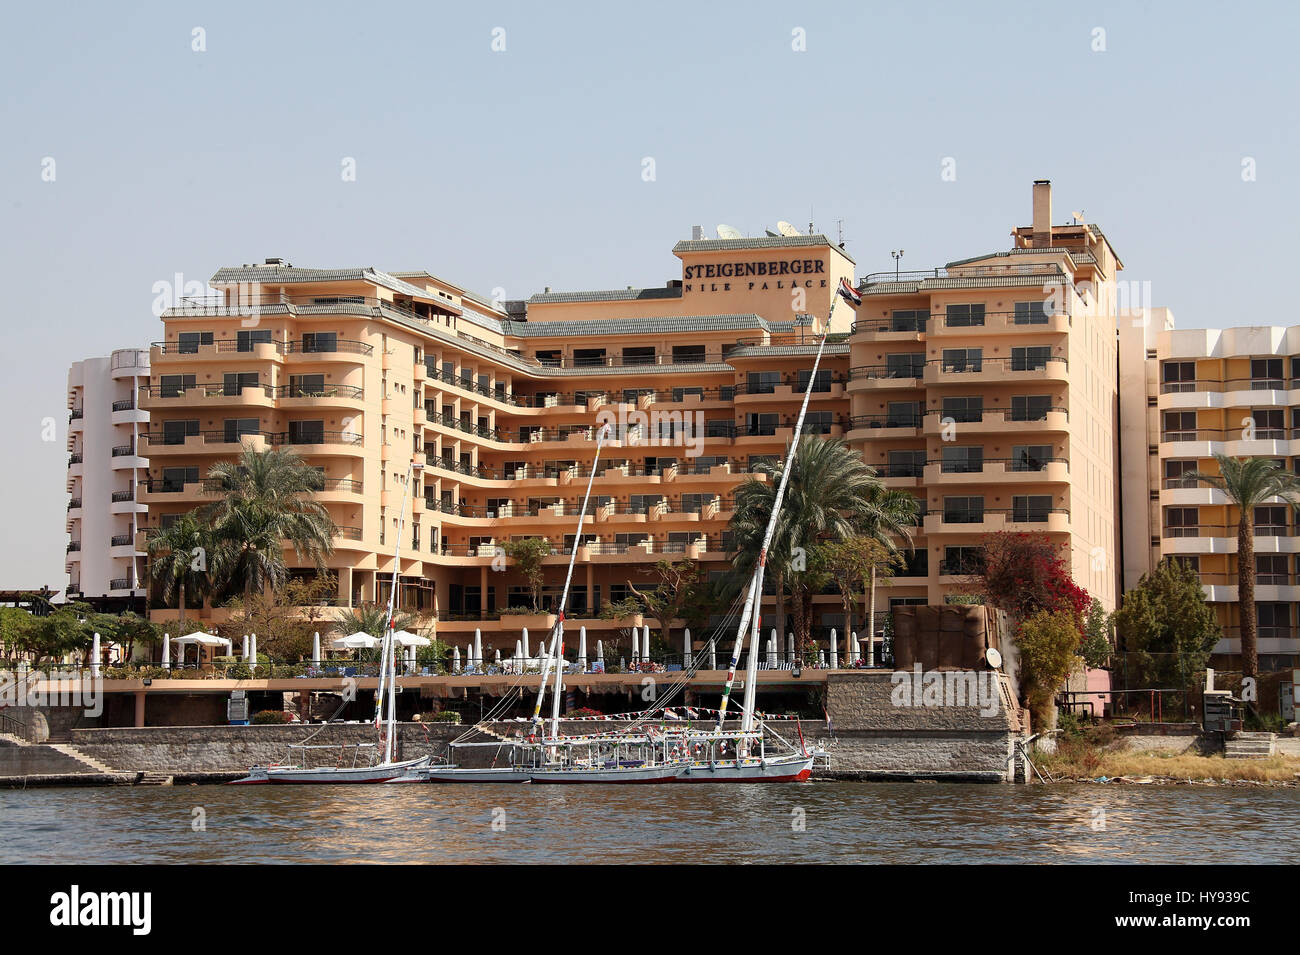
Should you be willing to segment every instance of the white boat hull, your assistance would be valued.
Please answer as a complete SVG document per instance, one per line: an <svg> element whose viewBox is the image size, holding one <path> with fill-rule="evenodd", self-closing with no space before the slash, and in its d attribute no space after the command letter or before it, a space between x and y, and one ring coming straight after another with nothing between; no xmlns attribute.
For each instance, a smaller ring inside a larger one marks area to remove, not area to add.
<svg viewBox="0 0 1300 955"><path fill-rule="evenodd" d="M529 774L533 784L640 784L673 782L684 770L685 764L669 764L648 766L577 769L570 768L547 770L532 770Z"/></svg>
<svg viewBox="0 0 1300 955"><path fill-rule="evenodd" d="M330 767L308 768L284 766L254 767L246 778L237 780L232 784L360 784L385 783L407 775L410 771L429 764L430 756L424 756L412 760L364 767Z"/></svg>
<svg viewBox="0 0 1300 955"><path fill-rule="evenodd" d="M530 781L530 770L503 768L469 768L431 765L413 771L396 782L447 783L451 784L466 783L525 783Z"/></svg>
<svg viewBox="0 0 1300 955"><path fill-rule="evenodd" d="M814 760L813 756L796 755L758 760L705 762L686 764L684 770L674 781L683 783L764 782L790 782L803 781L810 778Z"/></svg>

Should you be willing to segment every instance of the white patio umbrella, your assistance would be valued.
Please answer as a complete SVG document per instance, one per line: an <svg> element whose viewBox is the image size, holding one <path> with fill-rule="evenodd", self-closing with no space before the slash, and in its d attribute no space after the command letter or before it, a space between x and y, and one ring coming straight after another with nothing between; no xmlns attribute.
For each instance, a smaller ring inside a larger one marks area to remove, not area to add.
<svg viewBox="0 0 1300 955"><path fill-rule="evenodd" d="M453 673L459 673L461 669L461 656L459 646L453 646Z"/></svg>
<svg viewBox="0 0 1300 955"><path fill-rule="evenodd" d="M99 632L94 632L92 641L90 671L92 679L97 679L100 673L101 639Z"/></svg>
<svg viewBox="0 0 1300 955"><path fill-rule="evenodd" d="M830 667L833 669L838 668L839 664L838 653L838 639L836 629L832 628L830 635Z"/></svg>
<svg viewBox="0 0 1300 955"><path fill-rule="evenodd" d="M177 648L177 663L183 662L184 654L184 647L192 645L197 646L225 647L228 652L231 647L231 641L214 635L196 631L172 641Z"/></svg>
<svg viewBox="0 0 1300 955"><path fill-rule="evenodd" d="M242 652L243 662L248 663L250 658L251 644L250 635L246 633L243 636ZM180 659L178 656L178 663Z"/></svg>
<svg viewBox="0 0 1300 955"><path fill-rule="evenodd" d="M476 628L474 636L473 647L473 661L481 667L484 661L483 656L481 633L480 629Z"/></svg>
<svg viewBox="0 0 1300 955"><path fill-rule="evenodd" d="M373 649L381 643L380 639L367 633L359 632L336 638L332 642L332 646L337 649Z"/></svg>
<svg viewBox="0 0 1300 955"><path fill-rule="evenodd" d="M684 642L683 669L689 669L692 664L692 642L689 628L685 628L683 638Z"/></svg>
<svg viewBox="0 0 1300 955"><path fill-rule="evenodd" d="M501 665L502 661L501 651L496 648L495 653L494 663L499 667Z"/></svg>
<svg viewBox="0 0 1300 955"><path fill-rule="evenodd" d="M777 639L774 628L770 633L767 651L767 661L769 668L773 668L777 666L778 662Z"/></svg>
<svg viewBox="0 0 1300 955"><path fill-rule="evenodd" d="M859 641L856 631L851 632L850 643L850 666L856 666L857 661L861 658Z"/></svg>
<svg viewBox="0 0 1300 955"><path fill-rule="evenodd" d="M319 632L315 632L313 636L312 663L318 663L321 659L321 644Z"/></svg>
<svg viewBox="0 0 1300 955"><path fill-rule="evenodd" d="M530 657L529 638L529 633L527 627L523 627L522 630L522 636L521 640L522 644L522 656L526 658Z"/></svg>
<svg viewBox="0 0 1300 955"><path fill-rule="evenodd" d="M786 649L787 647L787 663L793 665L795 658L795 640L792 632L787 635Z"/></svg>
<svg viewBox="0 0 1300 955"><path fill-rule="evenodd" d="M710 670L716 670L716 645L714 640L710 639L708 646L708 666Z"/></svg>
<svg viewBox="0 0 1300 955"><path fill-rule="evenodd" d="M401 631L395 631L393 635L393 641L395 645L403 647L419 647L428 646L432 643L430 639L408 631L403 630Z"/></svg>
<svg viewBox="0 0 1300 955"><path fill-rule="evenodd" d="M577 664L580 672L586 672L588 667L587 652L587 639L585 626L580 626L579 639L579 648Z"/></svg>
<svg viewBox="0 0 1300 955"><path fill-rule="evenodd" d="M522 641L518 640L516 641L514 657L517 659L522 659L524 655Z"/></svg>
<svg viewBox="0 0 1300 955"><path fill-rule="evenodd" d="M826 657L826 653L824 649L819 649L818 654L818 664L820 668L826 668L827 662Z"/></svg>
<svg viewBox="0 0 1300 955"><path fill-rule="evenodd" d="M603 640L598 639L597 644L597 654L596 659L601 664L601 668L603 671L605 660L603 646Z"/></svg>
<svg viewBox="0 0 1300 955"><path fill-rule="evenodd" d="M252 659L250 666L255 670L258 658L258 643L256 633L251 633Z"/></svg>
<svg viewBox="0 0 1300 955"><path fill-rule="evenodd" d="M650 629L648 625L644 625L642 633L642 656L643 662L649 662L650 656Z"/></svg>
<svg viewBox="0 0 1300 955"><path fill-rule="evenodd" d="M171 661L171 639L169 633L165 633L162 655L162 666L166 669L170 669Z"/></svg>

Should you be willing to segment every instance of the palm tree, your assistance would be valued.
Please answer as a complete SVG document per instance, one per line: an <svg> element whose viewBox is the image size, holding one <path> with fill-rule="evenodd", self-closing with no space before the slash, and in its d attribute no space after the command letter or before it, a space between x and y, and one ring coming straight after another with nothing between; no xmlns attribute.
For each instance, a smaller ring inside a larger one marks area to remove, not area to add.
<svg viewBox="0 0 1300 955"><path fill-rule="evenodd" d="M204 516L211 522L215 544L214 567L227 590L241 590L246 600L258 591L284 584L289 569L284 557L285 544L292 546L298 559L311 559L320 573L326 571L326 559L333 551L333 538L338 529L324 506L311 498L322 486L320 472L303 461L295 452L276 448L259 451L248 446L238 460L217 462L208 472L208 481L219 498L205 508Z"/></svg>
<svg viewBox="0 0 1300 955"><path fill-rule="evenodd" d="M207 564L212 548L212 537L208 525L198 517L197 512L192 511L181 515L174 521L149 538L147 548L150 559L151 577L161 585L161 596L166 603L176 593L180 623L185 621L186 596L187 588L194 588L200 597L208 588L210 581L207 572Z"/></svg>
<svg viewBox="0 0 1300 955"><path fill-rule="evenodd" d="M799 438L793 468L766 560L777 593L777 629L783 634L785 581L818 540L846 538L854 534L858 525L871 517L870 502L882 487L872 468L840 439L825 439L807 433ZM735 491L735 510L729 526L733 534L733 582L745 581L753 572L785 464L781 462L759 467L769 480L748 479Z"/></svg>
<svg viewBox="0 0 1300 955"><path fill-rule="evenodd" d="M1273 499L1280 499L1295 508L1300 507L1300 479L1275 465L1271 460L1260 458L1245 459L1216 454L1219 470L1218 475L1196 471L1188 475L1189 479L1207 484L1223 493L1229 503L1238 507L1237 550L1238 605L1243 677L1258 676L1257 617L1255 604L1254 507Z"/></svg>
<svg viewBox="0 0 1300 955"><path fill-rule="evenodd" d="M358 633L365 633L374 636L382 636L387 619L387 605L374 603L364 603L341 615L334 627L343 636ZM395 631L407 630L418 624L418 618L414 615L395 609L391 625Z"/></svg>
<svg viewBox="0 0 1300 955"><path fill-rule="evenodd" d="M876 585L880 572L888 570L898 562L901 556L900 541L910 550L919 512L918 500L907 491L887 487L878 481L869 489L868 496L857 522L857 530L860 535L878 543L882 549L875 551L875 558L868 561L868 578L865 582L869 593L868 602L867 631L869 640L874 639L876 614Z"/></svg>

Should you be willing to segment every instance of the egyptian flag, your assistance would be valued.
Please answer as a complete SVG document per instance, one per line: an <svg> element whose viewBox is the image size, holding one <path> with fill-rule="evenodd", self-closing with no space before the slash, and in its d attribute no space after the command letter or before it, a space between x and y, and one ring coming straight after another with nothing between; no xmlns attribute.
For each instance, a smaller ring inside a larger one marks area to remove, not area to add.
<svg viewBox="0 0 1300 955"><path fill-rule="evenodd" d="M859 306L862 302L862 298L859 292L848 283L847 279L841 278L838 289L838 294L848 301L852 306Z"/></svg>

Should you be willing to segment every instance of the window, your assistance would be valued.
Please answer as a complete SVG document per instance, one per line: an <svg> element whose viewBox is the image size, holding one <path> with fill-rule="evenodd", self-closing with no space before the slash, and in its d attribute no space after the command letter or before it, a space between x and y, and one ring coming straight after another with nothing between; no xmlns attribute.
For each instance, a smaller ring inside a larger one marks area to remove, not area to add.
<svg viewBox="0 0 1300 955"><path fill-rule="evenodd" d="M947 372L961 373L968 372L978 372L982 370L982 348L957 348L953 349L944 349L942 353L942 371Z"/></svg>
<svg viewBox="0 0 1300 955"><path fill-rule="evenodd" d="M967 397L944 397L942 407L942 417L950 418L955 422L978 422L982 420L983 400L982 396L971 396Z"/></svg>
<svg viewBox="0 0 1300 955"><path fill-rule="evenodd" d="M1285 430L1284 409L1271 409L1252 409L1251 416L1254 426L1256 439L1263 440L1285 440L1286 436Z"/></svg>
<svg viewBox="0 0 1300 955"><path fill-rule="evenodd" d="M1288 559L1287 555L1267 554L1269 555L1256 555L1256 583L1262 585L1287 585L1289 581Z"/></svg>
<svg viewBox="0 0 1300 955"><path fill-rule="evenodd" d="M1046 301L1031 301L1029 302L1016 302L1014 306L1014 325L1034 325L1047 324L1049 317Z"/></svg>
<svg viewBox="0 0 1300 955"><path fill-rule="evenodd" d="M925 359L923 353L886 354L886 367L887 377L894 378L922 378Z"/></svg>
<svg viewBox="0 0 1300 955"><path fill-rule="evenodd" d="M236 419L224 419L224 443L241 443L244 436L259 434L260 421L256 418L240 418Z"/></svg>
<svg viewBox="0 0 1300 955"><path fill-rule="evenodd" d="M306 352L337 352L338 334L334 332L317 332L315 333L303 333L302 350Z"/></svg>
<svg viewBox="0 0 1300 955"><path fill-rule="evenodd" d="M199 477L199 467L168 467L163 469L161 490L166 493L181 492L186 484L198 483Z"/></svg>
<svg viewBox="0 0 1300 955"><path fill-rule="evenodd" d="M779 422L780 415L776 413L751 413L746 415L747 425L747 435L774 435Z"/></svg>
<svg viewBox="0 0 1300 955"><path fill-rule="evenodd" d="M1192 361L1167 361L1161 364L1162 392L1185 392L1195 390L1196 370L1196 364Z"/></svg>
<svg viewBox="0 0 1300 955"><path fill-rule="evenodd" d="M1195 411L1187 412L1164 412L1163 427L1161 437L1163 441L1191 441L1197 439L1197 415Z"/></svg>
<svg viewBox="0 0 1300 955"><path fill-rule="evenodd" d="M606 349L602 348L590 348L586 349L575 349L573 360L575 367L582 366L589 366L604 365L606 357Z"/></svg>
<svg viewBox="0 0 1300 955"><path fill-rule="evenodd" d="M830 435L833 423L833 412L823 411L811 412L806 412L804 423L803 433L811 434Z"/></svg>
<svg viewBox="0 0 1300 955"><path fill-rule="evenodd" d="M817 393L824 393L831 391L832 375L829 370L819 369L811 390ZM799 371L798 380L798 389L801 394L808 390L809 381L811 376L811 369L804 369Z"/></svg>
<svg viewBox="0 0 1300 955"><path fill-rule="evenodd" d="M184 444L187 436L199 435L199 421L195 419L167 421L162 423L163 443L169 445Z"/></svg>
<svg viewBox="0 0 1300 955"><path fill-rule="evenodd" d="M1052 509L1052 495L1013 495L1012 500L1012 521L1017 522L1046 522Z"/></svg>
<svg viewBox="0 0 1300 955"><path fill-rule="evenodd" d="M1018 472L1035 471L1040 471L1045 469L1052 456L1052 447L1048 445L1033 445L1029 446L1013 446L1010 470Z"/></svg>
<svg viewBox="0 0 1300 955"><path fill-rule="evenodd" d="M325 389L324 374L311 374L309 375L290 375L289 397L299 397L323 394Z"/></svg>
<svg viewBox="0 0 1300 955"><path fill-rule="evenodd" d="M707 493L691 493L689 494L683 494L681 498L681 511L684 513L700 513L705 506L711 504L715 499L715 495Z"/></svg>
<svg viewBox="0 0 1300 955"><path fill-rule="evenodd" d="M290 444L320 444L324 442L323 420L311 420L309 421L289 421L288 426L288 439Z"/></svg>
<svg viewBox="0 0 1300 955"><path fill-rule="evenodd" d="M1287 536L1287 505L1268 505L1266 506L1257 506L1254 510L1254 531L1257 536Z"/></svg>
<svg viewBox="0 0 1300 955"><path fill-rule="evenodd" d="M1012 396L1010 420L1017 421L1032 421L1045 420L1051 407L1051 397L1044 395L1030 395L1028 396Z"/></svg>
<svg viewBox="0 0 1300 955"><path fill-rule="evenodd" d="M886 427L903 427L912 428L919 427L921 423L921 407L920 402L889 402L887 412Z"/></svg>
<svg viewBox="0 0 1300 955"><path fill-rule="evenodd" d="M959 305L947 305L945 323L949 327L964 327L983 326L985 322L985 304L963 304Z"/></svg>
<svg viewBox="0 0 1300 955"><path fill-rule="evenodd" d="M196 387L196 376L191 374L183 375L164 375L160 377L159 393L161 397L166 398L182 396L185 392Z"/></svg>
<svg viewBox="0 0 1300 955"><path fill-rule="evenodd" d="M241 372L237 373L225 373L223 381L223 396L235 396L241 394L244 388L254 388L258 386L258 372Z"/></svg>
<svg viewBox="0 0 1300 955"><path fill-rule="evenodd" d="M942 463L942 472L947 473L975 473L983 470L983 446L945 446L943 450Z"/></svg>
<svg viewBox="0 0 1300 955"><path fill-rule="evenodd" d="M200 345L211 345L214 341L213 332L181 332L178 336L178 351L182 354L188 354L197 353Z"/></svg>
<svg viewBox="0 0 1300 955"><path fill-rule="evenodd" d="M1197 462L1193 460L1165 460L1164 465L1164 488L1195 487L1197 483L1186 476L1197 470Z"/></svg>
<svg viewBox="0 0 1300 955"><path fill-rule="evenodd" d="M624 365L648 365L655 364L656 356L654 346L625 346L622 351L622 360Z"/></svg>
<svg viewBox="0 0 1300 955"><path fill-rule="evenodd" d="M901 310L897 309L892 311L891 316L889 330L895 332L925 332L925 325L929 316L928 311L917 309Z"/></svg>
<svg viewBox="0 0 1300 955"><path fill-rule="evenodd" d="M976 546L951 546L944 549L944 559L941 565L940 573L946 575L966 575L979 574L983 572L984 560L983 548Z"/></svg>
<svg viewBox="0 0 1300 955"><path fill-rule="evenodd" d="M1199 535L1199 524L1198 507L1166 507L1164 515L1164 537L1195 537Z"/></svg>
<svg viewBox="0 0 1300 955"><path fill-rule="evenodd" d="M693 386L688 387L675 387L672 393L674 402L681 402L685 396L694 396L704 399L704 391L703 387Z"/></svg>
<svg viewBox="0 0 1300 955"><path fill-rule="evenodd" d="M779 372L766 371L764 372L752 372L748 374L747 390L749 394L769 394L774 392L776 386L781 383L781 377Z"/></svg>
<svg viewBox="0 0 1300 955"><path fill-rule="evenodd" d="M959 497L944 497L944 503L943 522L948 523L981 523L984 515L984 498L980 496L961 496Z"/></svg>
<svg viewBox="0 0 1300 955"><path fill-rule="evenodd" d="M883 476L890 477L922 477L925 461L925 450L890 450L888 454L888 463Z"/></svg>
<svg viewBox="0 0 1300 955"><path fill-rule="evenodd" d="M241 352L251 352L255 345L272 343L272 335L270 329L254 329L252 330L239 330L236 334L236 351Z"/></svg>
<svg viewBox="0 0 1300 955"><path fill-rule="evenodd" d="M726 438L733 437L735 431L734 422L728 419L705 420L705 437L721 437Z"/></svg>
<svg viewBox="0 0 1300 955"><path fill-rule="evenodd" d="M1258 636L1262 638L1288 638L1291 634L1291 607L1289 603L1265 603L1261 602L1256 604L1258 623Z"/></svg>
<svg viewBox="0 0 1300 955"><path fill-rule="evenodd" d="M1283 362L1281 358L1270 358L1266 359L1251 359L1251 368L1252 390L1259 390L1280 389L1284 387L1282 377Z"/></svg>
<svg viewBox="0 0 1300 955"><path fill-rule="evenodd" d="M706 359L706 350L703 344L696 345L675 345L672 349L672 359L674 363L703 363Z"/></svg>
<svg viewBox="0 0 1300 955"><path fill-rule="evenodd" d="M1051 355L1051 346L1012 347L1011 366L1011 371L1030 371L1045 368Z"/></svg>

